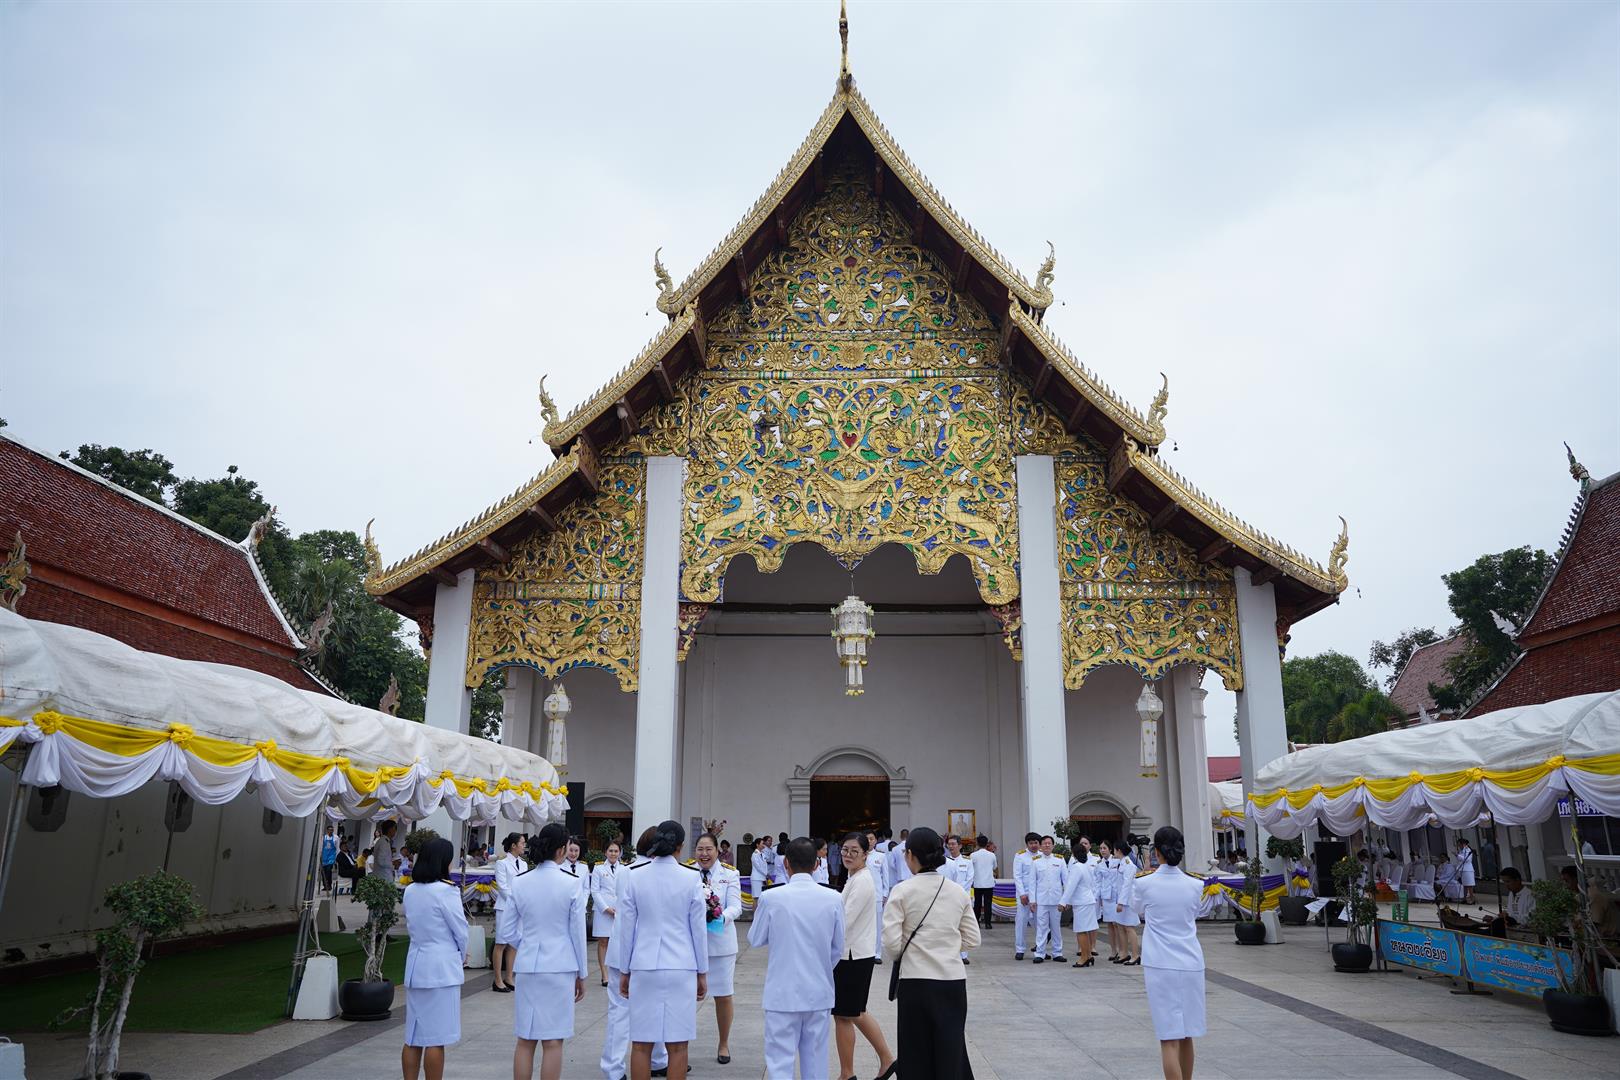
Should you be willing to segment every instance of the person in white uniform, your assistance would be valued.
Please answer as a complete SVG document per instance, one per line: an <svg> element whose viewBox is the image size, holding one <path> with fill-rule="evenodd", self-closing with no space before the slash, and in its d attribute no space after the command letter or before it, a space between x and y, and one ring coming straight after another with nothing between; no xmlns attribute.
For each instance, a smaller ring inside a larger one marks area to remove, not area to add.
<svg viewBox="0 0 1620 1080"><path fill-rule="evenodd" d="M1061 902L1062 906L1072 911L1073 929L1076 935L1077 958L1073 966L1077 968L1092 967L1096 961L1093 955L1098 924L1096 893L1096 862L1091 859L1086 846L1080 846L1067 870L1067 879Z"/></svg>
<svg viewBox="0 0 1620 1080"><path fill-rule="evenodd" d="M1098 847L1099 866L1097 872L1097 892L1099 911L1099 922L1108 927L1109 961L1117 964L1123 957L1115 907L1119 886L1118 861L1109 841L1099 840Z"/></svg>
<svg viewBox="0 0 1620 1080"><path fill-rule="evenodd" d="M1525 926L1535 906L1534 897L1530 889L1526 887L1521 873L1517 868L1509 866L1502 869L1500 873L1500 879L1503 886L1502 907L1509 926Z"/></svg>
<svg viewBox="0 0 1620 1080"><path fill-rule="evenodd" d="M460 1041L461 993L468 924L459 889L448 879L455 848L448 839L440 838L428 842L418 856L412 882L404 891L403 906L410 943L405 966L406 1018L402 1063L404 1080L415 1080L424 1064L427 1080L443 1080L446 1048Z"/></svg>
<svg viewBox="0 0 1620 1080"><path fill-rule="evenodd" d="M773 853L772 880L773 887L786 884L788 879L788 873L785 860L785 850L789 840L786 832L779 834L777 846Z"/></svg>
<svg viewBox="0 0 1620 1080"><path fill-rule="evenodd" d="M995 878L997 855L989 849L989 839L982 834L976 837L976 848L969 857L973 872L973 893L975 914L984 930L992 927Z"/></svg>
<svg viewBox="0 0 1620 1080"><path fill-rule="evenodd" d="M946 860L939 873L958 884L970 898L974 896L973 882L974 878L973 864L968 857L961 854L961 838L953 833L946 840ZM961 959L965 966L972 962L964 950Z"/></svg>
<svg viewBox="0 0 1620 1080"><path fill-rule="evenodd" d="M652 859L629 870L633 885L620 900L616 931L624 936L620 990L629 1001L630 1076L637 1080L650 1080L653 1044L666 1043L671 1076L686 1077L689 1041L696 1036L696 1006L707 994L708 957L703 901L697 873L677 861L685 843L685 829L675 820L660 822L649 850Z"/></svg>
<svg viewBox="0 0 1620 1080"><path fill-rule="evenodd" d="M830 865L827 852L827 843L818 838L811 841L817 846L816 866L812 872L812 879L819 885L829 885L831 878Z"/></svg>
<svg viewBox="0 0 1620 1080"><path fill-rule="evenodd" d="M603 1051L600 1067L605 1080L623 1080L627 1073L629 1008L628 1001L621 992L623 939L622 922L616 919L607 954L608 1002ZM640 864L637 859L645 859L656 836L656 827L649 827L642 832L616 881L616 906L622 904L625 894L635 883L635 876L626 872ZM651 1064L654 1076L667 1074L667 1054L663 1043L654 1046Z"/></svg>
<svg viewBox="0 0 1620 1080"><path fill-rule="evenodd" d="M1048 959L1064 962L1061 926L1061 905L1066 883L1066 868L1063 859L1053 853L1055 838L1049 835L1041 838L1040 851L1032 857L1030 864L1037 929L1033 962L1039 964Z"/></svg>
<svg viewBox="0 0 1620 1080"><path fill-rule="evenodd" d="M868 858L874 835L851 832L845 837L840 848L841 860L848 874L842 893L845 929L845 950L834 969L834 1002L832 1013L834 1019L841 1080L854 1076L855 1035L858 1031L869 1043L879 1058L880 1076L889 1076L895 1061L879 1023L867 1010L872 972L876 965L876 945L868 931L868 923L878 923L878 902L874 869L882 860ZM880 924L875 933L881 934Z"/></svg>
<svg viewBox="0 0 1620 1080"><path fill-rule="evenodd" d="M1186 849L1183 834L1173 826L1163 826L1154 834L1154 845L1160 864L1155 872L1138 880L1132 892L1132 905L1143 927L1142 945L1145 986L1155 1032L1161 1046L1161 1060L1165 1080L1192 1080L1194 1061L1194 1039L1206 1033L1204 959L1197 935L1196 922L1203 891L1203 882L1179 869Z"/></svg>
<svg viewBox="0 0 1620 1080"><path fill-rule="evenodd" d="M586 894L576 877L562 866L569 835L563 824L547 824L537 837L537 865L516 880L512 898L518 914L520 942L514 971L518 974L514 1015L516 1042L513 1065L515 1080L527 1080L532 1075L536 1046L541 1048L541 1080L561 1080L564 1041L574 1035L574 1005L583 998L588 965L585 935Z"/></svg>
<svg viewBox="0 0 1620 1080"><path fill-rule="evenodd" d="M826 1080L832 1010L835 1000L833 970L844 951L845 929L842 900L836 891L819 887L813 876L817 864L816 843L801 836L788 844L783 855L790 875L788 885L761 898L748 935L751 948L769 948L763 994L766 1077L792 1079L796 1058L800 1080Z"/></svg>
<svg viewBox="0 0 1620 1080"><path fill-rule="evenodd" d="M866 865L868 873L872 874L872 882L877 898L877 938L874 955L875 964L882 965L884 957L881 930L884 906L890 890L887 862L888 843L888 829L867 833L870 850Z"/></svg>
<svg viewBox="0 0 1620 1080"><path fill-rule="evenodd" d="M892 843L888 855L888 867L889 873L887 877L891 890L908 879L913 875L905 856L909 830L902 829L898 841Z"/></svg>
<svg viewBox="0 0 1620 1080"><path fill-rule="evenodd" d="M1026 928L1033 920L1034 911L1033 880L1030 870L1031 860L1040 853L1041 835L1030 831L1024 838L1026 849L1015 854L1013 862L1013 875L1016 898L1015 925L1015 960L1024 960L1026 948Z"/></svg>
<svg viewBox="0 0 1620 1080"><path fill-rule="evenodd" d="M616 889L618 876L626 869L621 865L622 844L616 840L609 843L605 851L605 859L590 872L590 887L592 902L592 930L597 942L597 956L601 985L607 986L606 953L613 930L615 913L617 908Z"/></svg>
<svg viewBox="0 0 1620 1080"><path fill-rule="evenodd" d="M770 837L760 837L755 840L750 862L750 880L749 893L756 903L758 899L769 886L772 870L769 846Z"/></svg>
<svg viewBox="0 0 1620 1080"><path fill-rule="evenodd" d="M718 1032L717 1064L730 1063L729 1036L734 1016L734 975L738 946L735 922L742 912L740 876L735 868L720 862L717 838L705 832L694 844L695 864L699 872L707 913L708 897L714 897L720 910L720 921L706 921L709 963L708 990L714 1003Z"/></svg>
<svg viewBox="0 0 1620 1080"><path fill-rule="evenodd" d="M1114 924L1120 937L1123 956L1118 962L1123 966L1140 966L1139 937L1140 920L1133 907L1134 894L1138 871L1137 865L1126 849L1120 849L1118 858L1117 879L1118 884L1115 897Z"/></svg>
<svg viewBox="0 0 1620 1080"><path fill-rule="evenodd" d="M512 890L517 877L528 868L526 857L527 839L521 834L514 832L507 835L503 841L504 854L495 864L494 884L495 896L495 928L493 953L494 981L491 989L498 993L512 993L512 973L519 943L516 911L512 903Z"/></svg>
<svg viewBox="0 0 1620 1080"><path fill-rule="evenodd" d="M1467 839L1460 839L1455 857L1456 871L1454 878L1463 890L1462 902L1470 904L1474 902L1474 893L1476 881L1476 873L1473 852Z"/></svg>

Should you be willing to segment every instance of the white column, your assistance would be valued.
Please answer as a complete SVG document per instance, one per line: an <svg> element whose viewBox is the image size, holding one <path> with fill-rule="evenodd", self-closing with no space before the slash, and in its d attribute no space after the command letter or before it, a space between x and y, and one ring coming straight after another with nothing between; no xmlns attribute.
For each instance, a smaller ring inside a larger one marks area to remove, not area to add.
<svg viewBox="0 0 1620 1080"><path fill-rule="evenodd" d="M433 633L425 707L425 721L430 726L465 734L469 732L472 691L465 684L475 571L467 570L458 575L456 586L438 584L435 595Z"/></svg>
<svg viewBox="0 0 1620 1080"><path fill-rule="evenodd" d="M1169 681L1175 740L1175 758L1179 768L1179 792L1183 818L1178 824L1184 834L1186 849L1183 865L1191 874L1202 874L1215 856L1208 776L1204 702L1207 692L1195 682L1197 672L1194 667L1184 665L1171 669Z"/></svg>
<svg viewBox="0 0 1620 1080"><path fill-rule="evenodd" d="M641 593L640 645L634 757L634 811L636 831L674 816L676 805L678 686L677 641L680 558L684 489L684 458L665 456L646 459L644 565Z"/></svg>
<svg viewBox="0 0 1620 1080"><path fill-rule="evenodd" d="M1020 591L1023 619L1023 660L1021 668L1021 713L1028 815L1024 828L1047 833L1053 821L1069 816L1069 789L1064 680L1061 651L1055 479L1053 458L1048 455L1027 455L1016 458L1016 473L1020 551Z"/></svg>
<svg viewBox="0 0 1620 1080"><path fill-rule="evenodd" d="M1288 752L1281 677L1281 659L1277 640L1275 595L1272 583L1255 586L1248 571L1240 567L1234 570L1244 688L1237 693L1237 720L1245 800L1253 791L1259 768ZM1250 853L1263 852L1264 838L1251 815L1246 826Z"/></svg>

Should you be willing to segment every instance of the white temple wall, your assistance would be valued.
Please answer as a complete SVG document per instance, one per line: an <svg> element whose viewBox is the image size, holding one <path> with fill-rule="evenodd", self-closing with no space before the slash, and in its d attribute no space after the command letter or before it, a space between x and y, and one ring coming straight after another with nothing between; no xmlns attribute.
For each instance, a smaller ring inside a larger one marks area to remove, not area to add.
<svg viewBox="0 0 1620 1080"><path fill-rule="evenodd" d="M94 949L93 935L113 921L101 905L104 892L111 886L161 868L168 837L163 818L169 784L155 781L124 797L106 800L71 793L63 826L52 832L37 832L24 821L19 827L11 880L0 913L0 954L4 963L28 962L88 952ZM193 805L190 828L175 835L168 869L191 882L208 916L188 932L201 934L293 922L308 852L309 820L284 819L276 835L263 832L263 809L256 799L243 798L220 807ZM9 799L14 776L8 772L0 779L0 800Z"/></svg>
<svg viewBox="0 0 1620 1080"><path fill-rule="evenodd" d="M1125 813L1127 831L1131 830L1131 816L1151 820L1153 828L1171 821L1170 774L1167 758L1176 752L1168 724L1161 723L1160 774L1155 780L1140 776L1140 719L1135 708L1144 680L1133 670L1120 666L1106 666L1090 672L1082 688L1065 692L1068 727L1069 781L1071 802L1097 792L1104 802L1116 802ZM1038 832L1050 832L1050 821L1038 823ZM1201 760L1194 767L1207 768Z"/></svg>
<svg viewBox="0 0 1620 1080"><path fill-rule="evenodd" d="M605 790L633 793L635 736L636 694L622 692L614 675L596 668L577 668L562 675L573 709L566 724L569 764L564 781L584 784L586 802ZM543 711L544 700L553 684L537 677L532 699L527 750L544 756L549 734ZM524 826L524 832L539 831L531 826Z"/></svg>

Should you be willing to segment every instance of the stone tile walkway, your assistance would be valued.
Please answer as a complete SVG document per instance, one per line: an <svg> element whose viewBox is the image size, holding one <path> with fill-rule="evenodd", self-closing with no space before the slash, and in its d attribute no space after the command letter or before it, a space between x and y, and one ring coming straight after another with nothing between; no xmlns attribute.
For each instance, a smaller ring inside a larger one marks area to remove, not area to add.
<svg viewBox="0 0 1620 1080"><path fill-rule="evenodd" d="M1486 997L1452 995L1445 980L1419 980L1410 973L1343 975L1333 973L1321 929L1291 929L1285 945L1257 948L1236 946L1229 923L1201 927L1207 962L1209 1033L1198 1045L1197 1076L1209 1080L1306 1080L1352 1077L1382 1080L1491 1080L1612 1075L1620 1044L1554 1033L1536 1001L1508 994ZM1160 1073L1140 969L1104 964L1088 970L1013 962L1009 927L990 931L969 970L970 1055L977 1080L1157 1080ZM384 1024L286 1023L249 1036L126 1036L125 1065L170 1080L384 1080L398 1076L403 997L395 1021ZM732 1064L717 1065L712 1005L701 1005L692 1076L706 1079L756 1080L763 1075L761 996L765 957L745 950L737 967L737 1023L731 1039ZM498 1080L510 1075L512 998L488 992L489 973L471 972L463 1006L463 1042L450 1051L447 1077ZM606 995L593 978L577 1013L576 1037L567 1045L564 1075L571 1080L597 1080ZM77 1039L28 1038L29 1076L68 1076L76 1063ZM884 998L886 967L874 981L873 1010L892 1037L895 1011ZM876 1058L860 1041L857 1074L875 1076Z"/></svg>

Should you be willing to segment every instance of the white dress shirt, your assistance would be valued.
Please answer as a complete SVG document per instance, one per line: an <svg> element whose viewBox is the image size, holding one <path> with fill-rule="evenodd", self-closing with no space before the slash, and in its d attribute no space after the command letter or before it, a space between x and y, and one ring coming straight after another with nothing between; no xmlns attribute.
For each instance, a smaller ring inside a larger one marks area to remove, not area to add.
<svg viewBox="0 0 1620 1080"><path fill-rule="evenodd" d="M667 970L694 970L704 975L709 970L703 899L698 874L669 856L657 856L630 869L628 890L621 886L614 939L623 938L620 971Z"/></svg>
<svg viewBox="0 0 1620 1080"><path fill-rule="evenodd" d="M797 1012L830 1010L834 1002L833 967L844 952L845 936L843 905L837 892L820 887L807 873L794 874L785 888L774 889L760 900L748 935L751 948L770 948L762 1000L766 1011Z"/></svg>
<svg viewBox="0 0 1620 1080"><path fill-rule="evenodd" d="M973 887L978 888L993 888L995 884L995 872L997 864L997 856L986 848L978 848L969 857L973 870Z"/></svg>
<svg viewBox="0 0 1620 1080"><path fill-rule="evenodd" d="M737 870L717 861L705 879L701 866L697 867L702 887L706 895L711 893L719 898L724 922L723 929L718 932L709 932L705 921L708 956L732 955L739 951L735 923L742 910L740 876Z"/></svg>
<svg viewBox="0 0 1620 1080"><path fill-rule="evenodd" d="M766 849L762 848L753 852L751 856L750 893L756 898L764 891L771 878L771 862L770 857Z"/></svg>
<svg viewBox="0 0 1620 1080"><path fill-rule="evenodd" d="M846 944L843 958L852 959L875 958L878 932L876 883L872 871L869 867L850 874L842 892Z"/></svg>
<svg viewBox="0 0 1620 1080"><path fill-rule="evenodd" d="M1017 897L1021 902L1024 897L1033 897L1033 876L1031 872L1031 864L1034 856L1027 848L1016 853L1013 866L1013 875Z"/></svg>
<svg viewBox="0 0 1620 1080"><path fill-rule="evenodd" d="M531 972L538 973L575 972L582 980L587 974L585 939L585 894L577 879L554 862L547 860L517 878L513 890L513 902L518 914L521 939L513 969L517 973Z"/></svg>
<svg viewBox="0 0 1620 1080"><path fill-rule="evenodd" d="M890 890L912 877L912 872L906 860L906 844L902 841L893 844L888 855L888 880L890 884Z"/></svg>
<svg viewBox="0 0 1620 1080"><path fill-rule="evenodd" d="M1038 906L1049 906L1061 903L1066 881L1066 869L1062 860L1057 855L1047 855L1043 853L1032 857L1030 874L1033 882L1033 897Z"/></svg>
<svg viewBox="0 0 1620 1080"><path fill-rule="evenodd" d="M463 971L468 934L468 924L459 889L448 882L421 883L413 882L404 889L403 905L409 941L404 983L406 987L433 988L463 985Z"/></svg>
<svg viewBox="0 0 1620 1080"><path fill-rule="evenodd" d="M867 864L867 870L872 876L872 885L880 903L885 900L890 889L887 864L887 849L882 842L872 848Z"/></svg>
<svg viewBox="0 0 1620 1080"><path fill-rule="evenodd" d="M507 853L495 863L494 886L496 897L495 904L496 910L505 910L510 906L513 886L517 878L526 866L519 857L512 853Z"/></svg>
<svg viewBox="0 0 1620 1080"><path fill-rule="evenodd" d="M813 880L818 884L826 885L830 883L829 868L828 863L826 859L818 859L817 864L811 875Z"/></svg>
<svg viewBox="0 0 1620 1080"><path fill-rule="evenodd" d="M1526 923L1535 906L1534 897L1530 888L1526 885L1516 892L1504 887L1502 891L1502 901L1504 913L1522 927Z"/></svg>
<svg viewBox="0 0 1620 1080"><path fill-rule="evenodd" d="M968 856L959 855L954 857L947 856L941 872L955 882L971 895L974 887L975 875L973 864Z"/></svg>
<svg viewBox="0 0 1620 1080"><path fill-rule="evenodd" d="M772 855L772 879L774 883L779 885L788 883L789 877L787 870L785 852L775 851Z"/></svg>
<svg viewBox="0 0 1620 1080"><path fill-rule="evenodd" d="M1135 880L1132 895L1132 907L1142 921L1140 958L1144 966L1176 970L1203 970L1205 965L1196 927L1203 891L1202 881L1181 871L1179 867L1162 865L1154 873Z"/></svg>
<svg viewBox="0 0 1620 1080"><path fill-rule="evenodd" d="M591 870L589 883L593 905L594 933L600 937L611 937L614 917L617 907L617 878L626 869L622 863L612 864L605 860Z"/></svg>
<svg viewBox="0 0 1620 1080"><path fill-rule="evenodd" d="M1088 859L1085 863L1074 862L1067 868L1065 888L1060 903L1073 908L1079 908L1086 905L1095 906L1097 901L1096 882L1096 860Z"/></svg>

